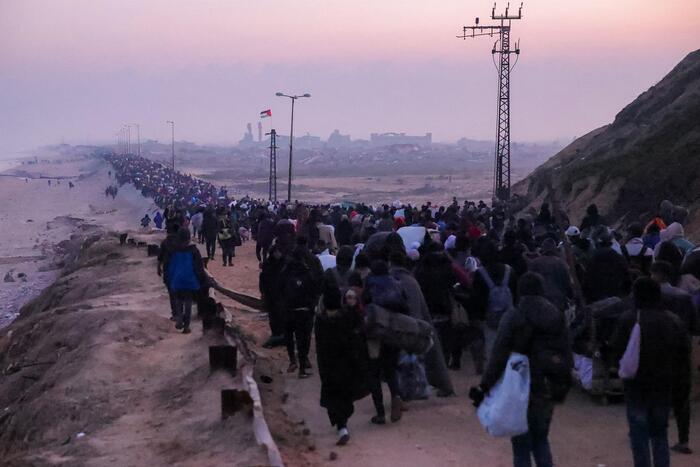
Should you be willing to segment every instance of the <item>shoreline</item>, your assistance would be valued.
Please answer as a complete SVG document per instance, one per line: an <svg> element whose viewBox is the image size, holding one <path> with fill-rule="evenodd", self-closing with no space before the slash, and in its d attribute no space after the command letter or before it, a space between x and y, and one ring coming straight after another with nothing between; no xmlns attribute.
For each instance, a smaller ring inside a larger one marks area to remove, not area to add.
<svg viewBox="0 0 700 467"><path fill-rule="evenodd" d="M123 186L114 199L105 197L104 189L115 181L106 174L110 169L104 161L89 156L67 155L59 154L52 158L43 157L36 163L22 165L20 161L0 173L0 196L4 201L3 210L0 214L0 312L0 329L10 324L19 314L22 307L36 297L59 277L71 248L71 240L98 229L111 230L137 230L140 217L155 208L151 200L144 198L131 186ZM75 187L69 188L68 179ZM46 180L55 181L50 186Z"/></svg>

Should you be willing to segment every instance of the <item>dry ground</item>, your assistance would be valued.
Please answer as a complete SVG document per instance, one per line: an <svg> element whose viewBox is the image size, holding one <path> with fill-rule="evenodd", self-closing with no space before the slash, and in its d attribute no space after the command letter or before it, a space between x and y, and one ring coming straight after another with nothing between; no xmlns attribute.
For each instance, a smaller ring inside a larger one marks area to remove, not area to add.
<svg viewBox="0 0 700 467"><path fill-rule="evenodd" d="M145 249L119 247L116 237L100 241L83 252L77 268L69 268L57 281L26 308L18 319L0 333L0 464L4 466L229 466L266 465L267 456L254 440L250 418L240 413L222 422L220 407L220 389L241 387L240 381L225 373L209 373L208 346L221 342L221 337L203 335L198 322L194 324L192 334L184 335L176 331L171 321L169 303L161 280L155 273L155 259L146 257Z"/></svg>

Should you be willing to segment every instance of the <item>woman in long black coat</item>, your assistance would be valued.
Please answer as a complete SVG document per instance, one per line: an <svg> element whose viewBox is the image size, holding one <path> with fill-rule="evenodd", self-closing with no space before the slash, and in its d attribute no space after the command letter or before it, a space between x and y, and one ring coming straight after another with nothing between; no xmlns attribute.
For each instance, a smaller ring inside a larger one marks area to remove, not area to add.
<svg viewBox="0 0 700 467"><path fill-rule="evenodd" d="M341 303L341 292L332 278L327 278L324 285L324 294L320 303L315 324L315 331L318 369L321 380L321 392L320 405L327 409L330 423L338 429L338 445L345 445L349 439L347 423L354 410L353 402L364 397L369 393L368 384L367 348L364 335L362 318L358 308L358 297L353 289L346 291Z"/></svg>

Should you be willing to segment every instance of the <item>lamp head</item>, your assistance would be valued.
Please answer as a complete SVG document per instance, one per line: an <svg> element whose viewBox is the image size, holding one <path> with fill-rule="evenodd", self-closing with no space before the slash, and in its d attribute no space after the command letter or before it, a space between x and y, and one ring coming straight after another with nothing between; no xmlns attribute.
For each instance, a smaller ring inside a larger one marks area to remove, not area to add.
<svg viewBox="0 0 700 467"><path fill-rule="evenodd" d="M308 98L312 96L308 93L306 93L301 96L307 98Z"/></svg>
<svg viewBox="0 0 700 467"><path fill-rule="evenodd" d="M283 96L284 94L281 92L276 92L276 93L275 95L279 97Z"/></svg>

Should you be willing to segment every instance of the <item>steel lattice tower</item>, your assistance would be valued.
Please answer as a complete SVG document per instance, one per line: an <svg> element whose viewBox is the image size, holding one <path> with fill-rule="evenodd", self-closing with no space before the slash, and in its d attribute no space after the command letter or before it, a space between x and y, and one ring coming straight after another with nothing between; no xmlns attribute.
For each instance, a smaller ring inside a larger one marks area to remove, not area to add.
<svg viewBox="0 0 700 467"><path fill-rule="evenodd" d="M269 180L269 200L275 202L277 201L277 171L276 148L277 150L276 141L276 129L271 129L270 133L265 134L270 136L270 157Z"/></svg>
<svg viewBox="0 0 700 467"><path fill-rule="evenodd" d="M511 21L522 19L522 2L516 15L509 15L509 3L502 15L496 15L496 4L494 3L491 19L500 21L500 25L484 26L479 26L479 17L475 21L475 26L463 26L463 34L456 37L464 39L487 35L492 37L497 34L498 39L494 44L491 54L500 56L497 64L494 59L498 72L499 81L497 107L497 131L495 147L494 186L494 198L500 200L508 200L510 196L511 179L510 142L510 74L511 70L510 59L511 54L520 55L519 43L515 44L515 49L511 50L510 43Z"/></svg>

